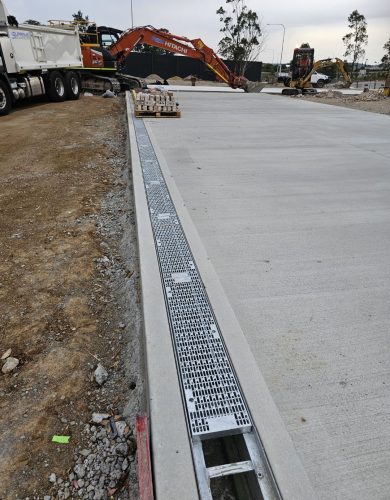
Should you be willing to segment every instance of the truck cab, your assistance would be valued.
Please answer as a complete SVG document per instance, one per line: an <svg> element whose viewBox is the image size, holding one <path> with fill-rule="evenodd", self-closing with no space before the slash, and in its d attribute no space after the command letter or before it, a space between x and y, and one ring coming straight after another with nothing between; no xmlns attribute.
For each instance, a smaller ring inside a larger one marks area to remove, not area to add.
<svg viewBox="0 0 390 500"><path fill-rule="evenodd" d="M317 71L313 71L310 81L313 86L316 87L322 88L326 84L330 82L330 78L326 75L318 72Z"/></svg>

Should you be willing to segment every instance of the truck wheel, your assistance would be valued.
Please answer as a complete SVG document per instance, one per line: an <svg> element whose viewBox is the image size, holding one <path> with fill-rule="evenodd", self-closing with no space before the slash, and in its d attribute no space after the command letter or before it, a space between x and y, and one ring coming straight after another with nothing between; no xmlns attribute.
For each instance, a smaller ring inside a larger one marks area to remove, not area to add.
<svg viewBox="0 0 390 500"><path fill-rule="evenodd" d="M51 101L58 102L64 101L66 98L66 91L64 78L62 74L58 71L51 71L47 78L47 95Z"/></svg>
<svg viewBox="0 0 390 500"><path fill-rule="evenodd" d="M321 79L317 81L316 86L318 88L323 88L325 84L325 81L322 79Z"/></svg>
<svg viewBox="0 0 390 500"><path fill-rule="evenodd" d="M10 111L12 106L12 100L10 92L6 83L0 79L0 116L4 116L8 114L9 114Z"/></svg>
<svg viewBox="0 0 390 500"><path fill-rule="evenodd" d="M66 93L67 99L74 100L78 100L80 96L81 90L81 85L79 77L74 71L70 71L65 73L65 81Z"/></svg>

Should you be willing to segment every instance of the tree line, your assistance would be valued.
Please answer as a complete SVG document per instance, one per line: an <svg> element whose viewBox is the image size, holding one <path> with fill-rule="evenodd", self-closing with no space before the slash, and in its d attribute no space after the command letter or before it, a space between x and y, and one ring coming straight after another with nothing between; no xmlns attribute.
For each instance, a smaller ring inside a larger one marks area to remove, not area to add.
<svg viewBox="0 0 390 500"><path fill-rule="evenodd" d="M223 35L218 45L218 52L222 57L235 61L235 72L239 75L244 75L247 63L256 60L264 47L266 38L261 19L255 11L247 7L245 0L225 0L225 6L220 7L216 12L222 25L220 31ZM364 15L355 10L347 18L349 31L341 38L345 47L344 57L352 59L351 66L351 74L353 75L366 53L365 49L368 43L367 22ZM390 36L383 46L384 54L381 60L383 69L390 69ZM155 52L163 54L171 54L161 49L144 45L139 45L135 49L140 52ZM72 15L74 22L89 21L89 17L80 10ZM38 21L30 19L25 22L34 25L41 25Z"/></svg>

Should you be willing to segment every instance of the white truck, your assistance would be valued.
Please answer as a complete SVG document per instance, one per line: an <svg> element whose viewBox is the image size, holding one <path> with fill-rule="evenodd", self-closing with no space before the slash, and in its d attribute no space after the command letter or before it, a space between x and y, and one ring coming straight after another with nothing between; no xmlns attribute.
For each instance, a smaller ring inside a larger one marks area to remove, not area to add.
<svg viewBox="0 0 390 500"><path fill-rule="evenodd" d="M53 27L18 24L17 20L9 14L3 0L0 0L0 116L8 114L14 103L19 100L36 96L47 95L51 101L62 101L66 99L78 99L81 91L81 84L79 70L83 69L83 64L78 29L61 29Z"/></svg>
<svg viewBox="0 0 390 500"><path fill-rule="evenodd" d="M320 88L324 87L325 84L330 83L331 80L330 77L324 74L314 71L311 76L310 80L313 87L317 87ZM282 72L284 73L278 73L278 82L281 82L288 86L291 80L291 74L287 72Z"/></svg>

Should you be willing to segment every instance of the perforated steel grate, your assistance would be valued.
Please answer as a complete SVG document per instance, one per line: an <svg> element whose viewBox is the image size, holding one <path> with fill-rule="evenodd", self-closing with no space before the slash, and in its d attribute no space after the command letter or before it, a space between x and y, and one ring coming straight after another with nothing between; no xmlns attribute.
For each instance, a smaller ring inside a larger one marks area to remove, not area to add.
<svg viewBox="0 0 390 500"><path fill-rule="evenodd" d="M166 184L155 152L142 119L133 118L134 123L149 210L167 305L167 309L175 351L190 428L193 436L206 436L247 431L251 428L250 418L234 372L204 287Z"/></svg>

